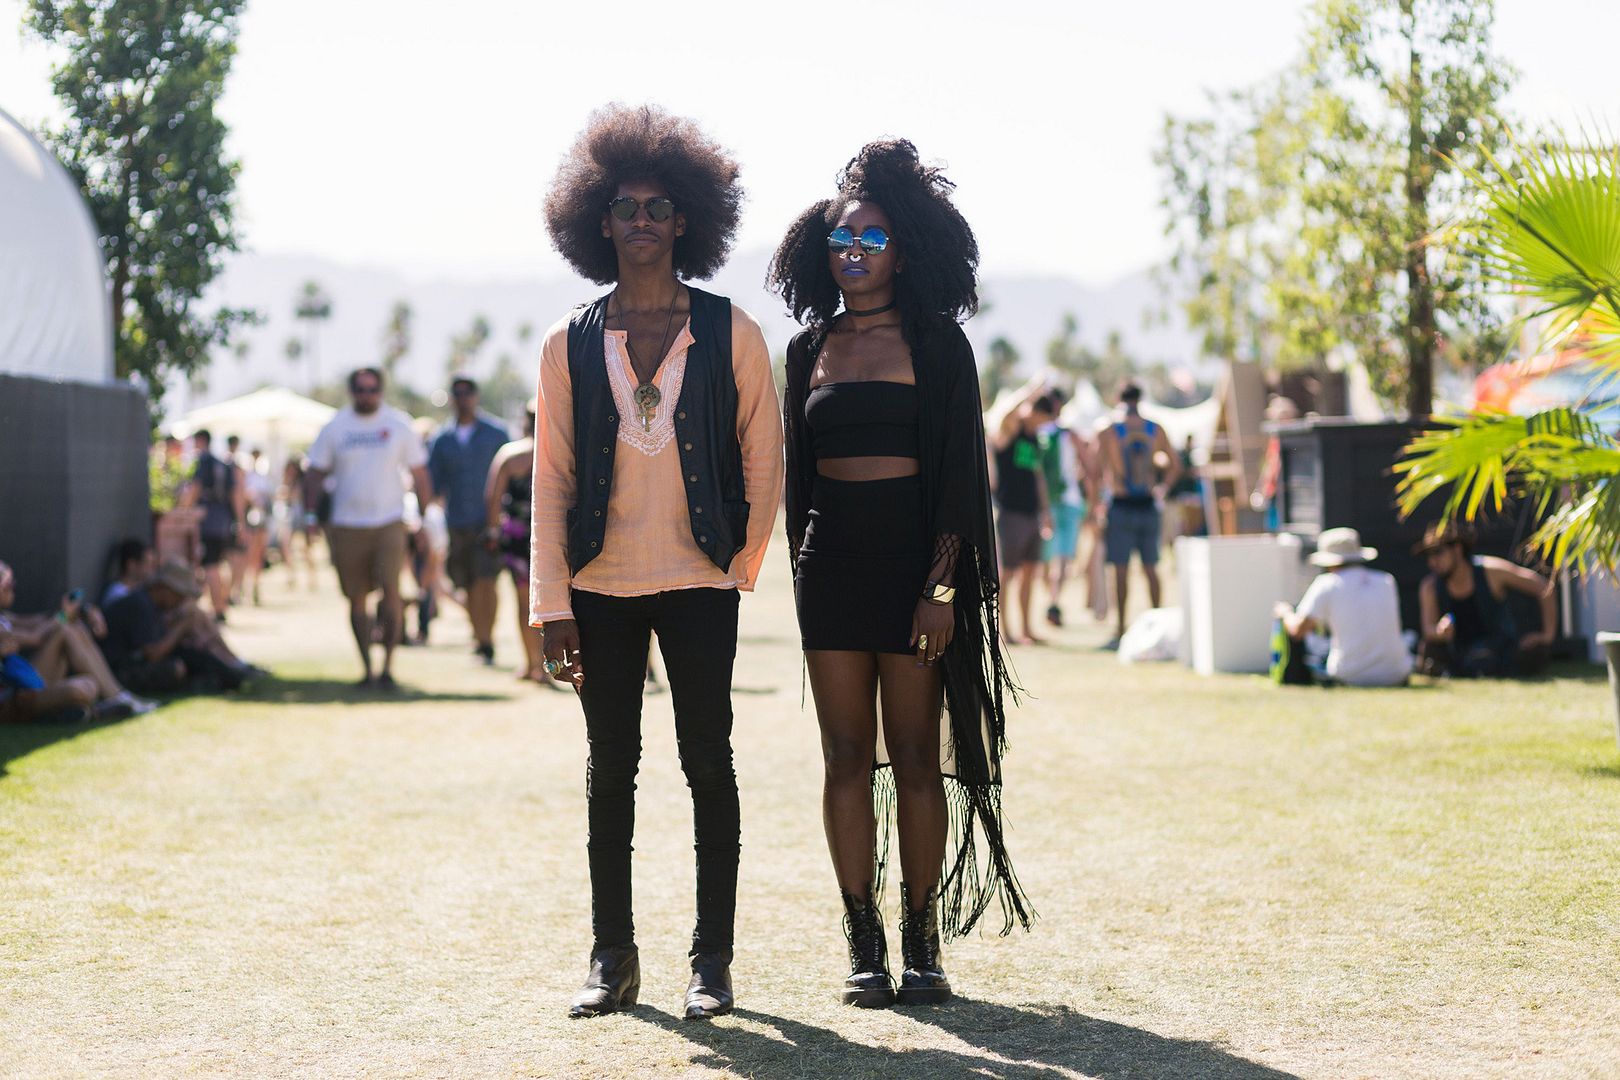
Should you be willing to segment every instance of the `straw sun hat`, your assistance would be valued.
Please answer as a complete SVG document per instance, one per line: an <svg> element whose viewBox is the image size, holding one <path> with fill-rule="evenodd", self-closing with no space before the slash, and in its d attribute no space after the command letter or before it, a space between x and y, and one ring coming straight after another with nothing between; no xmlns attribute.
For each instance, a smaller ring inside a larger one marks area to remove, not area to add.
<svg viewBox="0 0 1620 1080"><path fill-rule="evenodd" d="M1322 532L1318 538L1317 549L1310 557L1310 562L1318 567L1331 568L1373 561L1378 555L1377 549L1363 546L1358 531L1352 528L1334 528Z"/></svg>

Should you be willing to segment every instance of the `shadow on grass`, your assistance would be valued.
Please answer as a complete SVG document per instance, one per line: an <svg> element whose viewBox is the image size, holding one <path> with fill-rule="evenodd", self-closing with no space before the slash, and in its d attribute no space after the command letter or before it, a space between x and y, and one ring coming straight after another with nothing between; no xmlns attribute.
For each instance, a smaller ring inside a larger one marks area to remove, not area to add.
<svg viewBox="0 0 1620 1080"><path fill-rule="evenodd" d="M281 678L272 676L255 682L246 690L229 696L228 700L280 704L346 704L437 702L492 702L513 700L512 696L496 693L429 692L401 682L394 690L362 689L351 680Z"/></svg>
<svg viewBox="0 0 1620 1080"><path fill-rule="evenodd" d="M646 1005L626 1013L681 1036L705 1050L698 1063L746 1077L860 1076L997 1077L1007 1080L1055 1080L1077 1072L1103 1080L1132 1077L1197 1077L1209 1080L1296 1080L1293 1074L1248 1061L1203 1042L1175 1039L1086 1016L1063 1005L1015 1007L958 999L943 1007L902 1011L906 1017L933 1026L974 1047L976 1052L919 1049L895 1050L852 1042L836 1031L749 1010L737 1009L736 1017L774 1028L780 1039L728 1025L686 1021Z"/></svg>
<svg viewBox="0 0 1620 1080"><path fill-rule="evenodd" d="M125 722L124 719L83 722L84 723L33 720L0 726L0 780L10 773L7 766L14 761L57 742L75 738L85 733Z"/></svg>

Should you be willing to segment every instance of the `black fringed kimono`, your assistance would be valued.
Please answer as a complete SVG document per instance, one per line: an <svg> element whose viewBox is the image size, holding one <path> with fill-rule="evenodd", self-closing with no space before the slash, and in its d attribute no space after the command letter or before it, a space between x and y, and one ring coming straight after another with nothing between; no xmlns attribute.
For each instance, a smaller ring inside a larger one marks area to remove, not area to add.
<svg viewBox="0 0 1620 1080"><path fill-rule="evenodd" d="M951 826L940 889L942 930L947 939L967 933L993 903L1001 907L1004 935L1016 924L1028 929L1034 914L1012 868L1002 828L1000 758L1006 747L1004 697L1017 697L1002 655L997 620L999 580L977 368L969 342L954 320L936 317L903 325L903 334L911 350L919 403L920 474L930 538L959 537L964 542L955 566L955 636L940 659L947 724L942 725L942 762ZM815 461L804 416L812 369L825 335L813 329L795 336L788 349L784 411L786 439L786 528L794 570L807 528ZM881 892L897 793L880 738L872 780L877 821L875 894Z"/></svg>

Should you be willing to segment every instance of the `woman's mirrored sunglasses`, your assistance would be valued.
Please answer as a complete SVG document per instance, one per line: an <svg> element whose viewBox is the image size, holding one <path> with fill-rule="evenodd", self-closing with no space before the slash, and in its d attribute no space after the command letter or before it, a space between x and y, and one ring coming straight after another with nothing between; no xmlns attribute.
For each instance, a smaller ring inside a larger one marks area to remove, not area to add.
<svg viewBox="0 0 1620 1080"><path fill-rule="evenodd" d="M644 204L628 196L619 196L609 203L609 211L619 221L628 222L634 219L638 210L644 208L650 220L660 223L670 220L675 210L674 203L670 198L661 196L649 199Z"/></svg>
<svg viewBox="0 0 1620 1080"><path fill-rule="evenodd" d="M863 252L875 254L884 251L890 242L890 237L882 228L874 226L864 229L857 238L847 226L839 226L831 231L828 236L828 245L830 250L836 253L844 253L859 245Z"/></svg>

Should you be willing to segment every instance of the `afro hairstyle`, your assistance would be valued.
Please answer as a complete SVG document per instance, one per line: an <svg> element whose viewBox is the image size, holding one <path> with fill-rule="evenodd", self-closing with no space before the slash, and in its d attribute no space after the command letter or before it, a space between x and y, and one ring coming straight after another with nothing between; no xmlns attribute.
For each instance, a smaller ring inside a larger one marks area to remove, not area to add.
<svg viewBox="0 0 1620 1080"><path fill-rule="evenodd" d="M601 234L602 216L622 183L644 180L662 184L687 224L684 234L676 239L673 253L675 274L686 279L707 279L722 267L732 246L743 200L739 165L731 154L701 131L695 122L652 105L630 106L614 103L594 111L561 162L544 201L544 216L553 244L579 274L601 285L617 281L618 263L612 241Z"/></svg>
<svg viewBox="0 0 1620 1080"><path fill-rule="evenodd" d="M826 329L837 315L842 296L830 271L826 236L850 201L871 201L882 208L892 223L897 250L904 259L904 272L895 276L896 302L905 320L943 316L959 322L977 312L978 245L970 227L950 198L954 185L938 166L924 165L914 144L905 139L884 139L869 143L839 172L836 196L813 203L793 222L773 256L767 275L767 285L782 297L796 320L815 329Z"/></svg>

